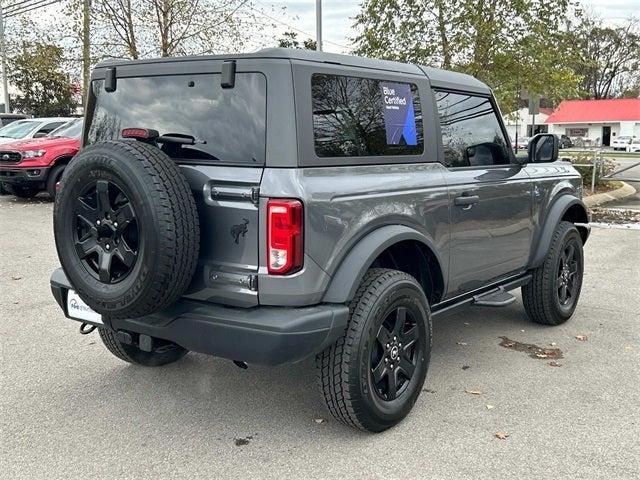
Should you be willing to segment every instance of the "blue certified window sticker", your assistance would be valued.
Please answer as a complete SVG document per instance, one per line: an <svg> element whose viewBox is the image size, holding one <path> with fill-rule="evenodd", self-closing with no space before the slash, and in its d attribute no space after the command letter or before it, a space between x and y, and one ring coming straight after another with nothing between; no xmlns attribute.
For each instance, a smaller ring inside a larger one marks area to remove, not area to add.
<svg viewBox="0 0 640 480"><path fill-rule="evenodd" d="M386 141L387 145L408 145L413 146L417 145L417 136L412 92L409 84L399 83L380 82L380 86L383 99L383 107L386 136Z"/></svg>

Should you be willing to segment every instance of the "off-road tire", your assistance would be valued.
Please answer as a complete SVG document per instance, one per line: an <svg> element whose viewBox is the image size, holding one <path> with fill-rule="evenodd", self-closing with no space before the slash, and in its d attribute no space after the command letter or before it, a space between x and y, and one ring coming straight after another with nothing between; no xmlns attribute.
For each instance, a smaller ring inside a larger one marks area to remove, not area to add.
<svg viewBox="0 0 640 480"><path fill-rule="evenodd" d="M562 221L557 227L552 239L547 255L541 265L532 271L532 278L531 282L522 287L522 296L525 309L530 319L536 323L555 326L566 322L573 314L577 305L582 285L584 260L582 239L579 232L573 223ZM558 297L558 270L562 253L565 247L569 244L573 245L577 254L577 293L568 306L562 306Z"/></svg>
<svg viewBox="0 0 640 480"><path fill-rule="evenodd" d="M0 195L8 195L11 193L9 189L7 188L5 183L4 182L0 182Z"/></svg>
<svg viewBox="0 0 640 480"><path fill-rule="evenodd" d="M175 162L158 148L144 143L123 141L108 141L94 144L82 150L66 168L54 206L54 229L57 251L64 271L79 295L92 309L113 319L142 317L163 309L174 303L186 290L196 269L199 252L199 228L197 211L190 187ZM75 203L89 183L101 181L114 185L125 192L136 215L137 229L140 239L137 257L130 272L122 280L103 282L91 272L76 250Z"/></svg>
<svg viewBox="0 0 640 480"><path fill-rule="evenodd" d="M118 340L116 333L111 330L104 328L98 328L99 335L104 345L113 355L126 362L143 366L152 367L160 366L172 363L178 361L188 353L189 351L173 343L167 343L155 351L151 352L147 352L140 349L134 345L125 344Z"/></svg>
<svg viewBox="0 0 640 480"><path fill-rule="evenodd" d="M375 268L366 273L350 305L350 318L345 334L316 357L317 382L330 414L338 420L354 428L375 432L383 431L397 424L409 413L421 391L427 372L431 349L432 335L432 325L429 304L421 287L413 276L396 270ZM376 341L376 333L388 310L399 302L412 306L421 317L420 338L422 348L414 375L406 390L393 402L381 402L370 383L369 353L372 343Z"/></svg>
<svg viewBox="0 0 640 480"><path fill-rule="evenodd" d="M56 183L60 180L65 169L67 165L65 164L58 164L53 167L49 173L46 184L46 190L49 195L52 199L55 199L56 193Z"/></svg>

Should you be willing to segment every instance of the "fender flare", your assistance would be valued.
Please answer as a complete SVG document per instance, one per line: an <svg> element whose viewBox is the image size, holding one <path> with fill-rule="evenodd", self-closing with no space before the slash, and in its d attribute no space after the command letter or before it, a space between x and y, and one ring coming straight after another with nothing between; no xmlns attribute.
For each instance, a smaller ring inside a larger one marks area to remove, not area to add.
<svg viewBox="0 0 640 480"><path fill-rule="evenodd" d="M440 266L442 265L436 249L428 238L414 229L403 225L387 225L373 231L360 240L346 255L335 272L323 298L323 302L332 303L345 303L353 299L360 283L366 272L377 257L386 249L396 243L407 240L414 240L422 243L433 252Z"/></svg>
<svg viewBox="0 0 640 480"><path fill-rule="evenodd" d="M538 246L532 252L529 263L529 268L535 268L542 264L550 246L553 235L566 212L573 206L578 205L584 213L585 223L578 222L578 228L585 230L581 234L584 243L588 237L590 228L587 224L588 220L588 215L586 207L580 198L566 194L558 197L551 207L536 242L533 244Z"/></svg>

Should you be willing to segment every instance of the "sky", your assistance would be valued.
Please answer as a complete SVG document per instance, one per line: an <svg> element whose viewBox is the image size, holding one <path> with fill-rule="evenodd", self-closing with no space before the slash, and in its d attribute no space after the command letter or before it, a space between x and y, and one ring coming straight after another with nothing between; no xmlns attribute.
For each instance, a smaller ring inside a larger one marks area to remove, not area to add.
<svg viewBox="0 0 640 480"><path fill-rule="evenodd" d="M361 0L323 0L323 28L324 50L339 53L346 51L349 44L349 38L353 37L355 33L352 28L354 16L358 13ZM315 0L286 0L267 2L267 0L260 0L260 5L272 4L276 9L286 7L284 14L278 17L281 21L302 31L308 33L308 37L315 38ZM632 14L640 15L640 0L582 0L581 2L584 6L600 16L611 24L619 23ZM299 38L305 38L304 34L299 31Z"/></svg>

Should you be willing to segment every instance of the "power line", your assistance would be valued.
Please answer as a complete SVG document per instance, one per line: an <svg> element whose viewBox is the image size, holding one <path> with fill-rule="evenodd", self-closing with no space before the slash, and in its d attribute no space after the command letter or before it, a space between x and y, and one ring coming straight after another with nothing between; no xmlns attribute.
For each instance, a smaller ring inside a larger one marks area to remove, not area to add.
<svg viewBox="0 0 640 480"><path fill-rule="evenodd" d="M301 33L311 38L317 39L315 34L311 34L305 31L299 29L289 24L271 16L257 9L251 5L246 5L251 9L257 13L290 29L299 33ZM323 38L323 43L328 43L348 50L350 47L334 42L327 40ZM268 9L268 6L261 2L257 0L255 2Z"/></svg>
<svg viewBox="0 0 640 480"><path fill-rule="evenodd" d="M14 4L4 9L5 16L9 15L22 10L33 7L46 2L48 0L24 0L24 1Z"/></svg>
<svg viewBox="0 0 640 480"><path fill-rule="evenodd" d="M38 0L36 3L19 8L6 13L4 18L16 17L14 16L20 15L26 13L58 3L62 2L64 0Z"/></svg>

